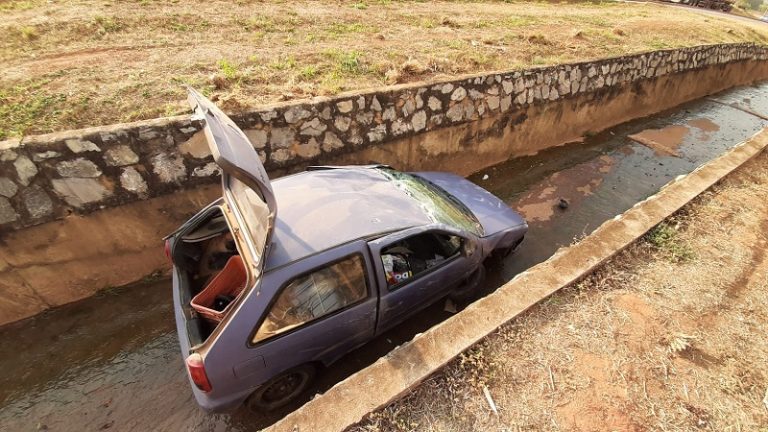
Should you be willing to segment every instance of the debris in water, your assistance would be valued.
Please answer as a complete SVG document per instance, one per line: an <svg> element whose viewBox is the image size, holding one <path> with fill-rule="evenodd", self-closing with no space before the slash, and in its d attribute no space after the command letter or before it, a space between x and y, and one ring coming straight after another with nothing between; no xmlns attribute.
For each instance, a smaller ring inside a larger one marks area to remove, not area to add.
<svg viewBox="0 0 768 432"><path fill-rule="evenodd" d="M482 180L487 180L489 179L489 175L487 174L485 174L482 178Z"/></svg>
<svg viewBox="0 0 768 432"><path fill-rule="evenodd" d="M454 314L457 312L456 306L450 298L446 298L445 304L444 307L444 311Z"/></svg>
<svg viewBox="0 0 768 432"><path fill-rule="evenodd" d="M561 210L564 210L568 208L569 206L569 204L567 200L563 198L560 198L557 205Z"/></svg>
<svg viewBox="0 0 768 432"><path fill-rule="evenodd" d="M490 407L493 412L498 416L498 411L495 402L494 402L488 389L486 386L483 386L483 392Z"/></svg>

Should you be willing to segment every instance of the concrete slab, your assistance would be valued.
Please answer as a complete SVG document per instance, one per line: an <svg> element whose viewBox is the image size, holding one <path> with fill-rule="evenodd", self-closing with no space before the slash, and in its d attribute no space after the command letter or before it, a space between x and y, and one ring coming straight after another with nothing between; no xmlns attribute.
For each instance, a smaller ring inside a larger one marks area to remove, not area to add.
<svg viewBox="0 0 768 432"><path fill-rule="evenodd" d="M358 422L366 415L403 395L430 375L499 327L560 289L575 282L641 237L649 230L734 170L764 150L768 143L768 128L690 173L669 183L658 193L604 224L577 244L560 250L548 260L522 273L490 295L476 302L461 312L392 351L372 365L348 378L306 404L266 430L276 432L341 431Z"/></svg>

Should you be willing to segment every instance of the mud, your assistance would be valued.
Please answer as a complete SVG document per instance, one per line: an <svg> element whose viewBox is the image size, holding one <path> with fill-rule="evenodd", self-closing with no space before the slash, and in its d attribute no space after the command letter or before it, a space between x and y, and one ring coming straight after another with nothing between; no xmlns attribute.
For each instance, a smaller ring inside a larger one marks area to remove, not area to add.
<svg viewBox="0 0 768 432"><path fill-rule="evenodd" d="M689 134L690 130L688 127L680 125L671 125L658 130L651 129L642 131L636 134L629 135L628 137L633 140L654 150L657 156L679 156L678 147L682 145L686 136Z"/></svg>
<svg viewBox="0 0 768 432"><path fill-rule="evenodd" d="M271 424L312 397L315 392L321 392L448 316L440 303L341 360L333 369L321 372L319 382L299 403L268 415L241 410L225 415L208 415L199 410L192 397L175 336L168 280L161 280L103 292L98 296L52 310L33 318L0 328L0 364L5 385L0 388L0 430L99 430L256 430ZM559 247L568 244L657 191L661 185L707 161L768 124L765 120L728 106L703 100L645 119L634 121L586 138L583 143L546 150L534 156L513 159L475 174L469 177L530 217L530 233L518 252L490 271L486 291L492 290L522 270L551 256ZM673 124L708 133L687 133L677 148L679 156L657 155L655 151L627 137L645 130L660 130ZM723 96L751 97L755 106L768 106L768 85L734 90ZM567 208L554 207L561 198L568 202Z"/></svg>

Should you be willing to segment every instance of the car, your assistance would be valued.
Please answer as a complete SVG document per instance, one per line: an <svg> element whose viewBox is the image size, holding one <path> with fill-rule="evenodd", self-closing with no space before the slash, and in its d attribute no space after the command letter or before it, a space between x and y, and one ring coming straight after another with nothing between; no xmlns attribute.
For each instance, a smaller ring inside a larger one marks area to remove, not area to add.
<svg viewBox="0 0 768 432"><path fill-rule="evenodd" d="M525 220L495 196L462 177L450 173L430 172L404 173L384 165L310 167L305 171L271 181L254 147L235 123L200 93L189 88L189 102L201 120L212 155L221 170L223 194L165 238L166 253L172 264L173 297L178 338L194 395L200 407L212 411L226 411L244 404L252 409L270 410L287 404L307 389L319 368L331 366L338 359L446 296L470 299L485 277L484 262L493 255L504 255L516 249L528 229Z"/></svg>

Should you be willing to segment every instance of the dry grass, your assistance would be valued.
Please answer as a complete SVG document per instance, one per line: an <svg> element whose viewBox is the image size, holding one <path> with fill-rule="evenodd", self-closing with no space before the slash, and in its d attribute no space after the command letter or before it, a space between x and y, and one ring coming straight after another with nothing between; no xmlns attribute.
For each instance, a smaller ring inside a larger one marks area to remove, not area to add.
<svg viewBox="0 0 768 432"><path fill-rule="evenodd" d="M512 431L768 431L768 340L765 335L768 324L768 258L764 255L768 242L768 154L762 155L688 206L638 243L577 285L560 292L507 325L416 388L408 397L374 413L353 431L462 431L467 430ZM488 388L499 414L493 414L482 388ZM680 249L692 251L681 261Z"/></svg>
<svg viewBox="0 0 768 432"><path fill-rule="evenodd" d="M303 1L103 0L76 0L51 2L43 0L0 0L0 138L115 122L135 120L186 112L181 84L191 84L216 97L227 109L236 110L272 101L335 93L343 90L464 73L559 63L648 50L720 42L765 42L768 34L759 24L745 24L651 4L604 2L571 3L478 1Z"/></svg>

